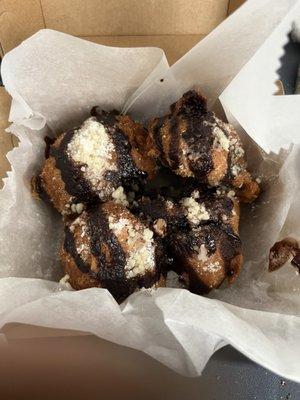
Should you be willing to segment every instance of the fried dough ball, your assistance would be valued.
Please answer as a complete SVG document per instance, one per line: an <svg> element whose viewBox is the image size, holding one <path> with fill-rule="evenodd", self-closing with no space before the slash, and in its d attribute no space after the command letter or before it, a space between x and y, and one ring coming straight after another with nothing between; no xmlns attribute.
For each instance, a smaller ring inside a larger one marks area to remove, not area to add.
<svg viewBox="0 0 300 400"><path fill-rule="evenodd" d="M208 191L194 190L185 197L176 202L170 199L159 196L153 199L149 197L143 197L137 201L133 211L149 224L154 232L159 236L163 237L172 231L177 230L185 230L195 228L201 225L213 222L226 226L238 235L240 212L239 200L234 196L234 191L219 188L215 191Z"/></svg>
<svg viewBox="0 0 300 400"><path fill-rule="evenodd" d="M177 263L188 276L189 288L193 293L208 293L211 289L218 288L227 277L228 283L232 283L241 270L243 260L241 252L241 245L239 237L223 227L213 223L192 229L188 232L178 232L170 235L169 245L175 256Z"/></svg>
<svg viewBox="0 0 300 400"><path fill-rule="evenodd" d="M50 147L49 156L46 160L39 176L33 180L33 190L43 198L47 198L59 212L65 215L80 213L86 206L100 202L104 202L113 198L118 202L126 204L126 197L124 191L124 186L137 182L141 182L153 177L155 173L155 162L148 157L141 156L139 148L146 136L145 130L127 116L122 116L112 112L108 113L96 107L91 111L93 116L87 119L80 127L61 134Z"/></svg>
<svg viewBox="0 0 300 400"><path fill-rule="evenodd" d="M259 193L259 187L247 171L243 148L238 135L232 126L220 120L213 112L207 111L206 101L198 92L191 90L183 95L179 100L170 107L170 113L160 118L153 119L149 125L149 134L146 149L146 154L157 159L165 166L169 168L178 175L185 178L194 178L199 182L215 187L221 184L226 184L235 188L239 191L244 202L253 201Z"/></svg>
<svg viewBox="0 0 300 400"><path fill-rule="evenodd" d="M143 287L147 288L160 286L164 285L164 277L161 276L159 264L163 257L158 245L154 240L152 231L122 205L112 202L99 205L95 208L84 212L73 221L68 223L65 228L65 238L60 252L62 265L65 272L69 277L69 284L76 289L82 289L92 287L107 288L117 301L121 301L138 289Z"/></svg>

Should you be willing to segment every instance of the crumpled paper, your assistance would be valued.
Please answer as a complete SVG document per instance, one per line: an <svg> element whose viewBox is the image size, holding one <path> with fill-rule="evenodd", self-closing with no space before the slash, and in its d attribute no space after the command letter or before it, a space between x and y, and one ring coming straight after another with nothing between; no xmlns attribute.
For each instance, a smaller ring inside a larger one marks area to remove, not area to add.
<svg viewBox="0 0 300 400"><path fill-rule="evenodd" d="M0 299L0 328L11 321L49 327L87 331L111 341L143 351L178 372L190 376L199 375L213 352L229 343L251 359L281 375L300 382L299 356L300 317L300 278L293 267L287 266L271 274L267 272L268 248L278 239L288 235L300 237L299 213L300 147L291 143L297 143L294 124L285 139L284 122L291 117L293 122L297 116L291 116L288 107L292 103L299 101L299 97L287 100L274 120L270 118L274 110L273 82L280 52L293 16L299 12L299 0L251 0L169 69L161 49L115 49L93 44L54 31L42 30L4 57L2 68L3 81L13 100L10 118L13 123L10 129L20 140L20 146L7 155L12 168L0 194ZM29 180L38 170L43 159L44 144L42 138L46 132L57 132L79 122L94 104L107 108L124 108L137 118L148 119L151 115L164 113L170 103L193 86L201 87L212 105L220 98L228 119L237 127L245 143L250 168L262 176L264 191L259 201L244 211L241 226L241 235L244 243L245 265L242 273L232 287L223 286L205 298L181 289L144 290L131 295L120 307L105 289L89 289L81 291L66 291L57 283L61 273L56 254L61 234L60 222L49 208L31 198ZM260 71L263 81L258 83L259 76L250 74L257 70L253 63L265 66L264 55L270 60L266 71ZM258 104L267 106L258 111L255 96L260 97ZM256 95L251 85L262 88ZM269 153L263 152L258 144Z"/></svg>

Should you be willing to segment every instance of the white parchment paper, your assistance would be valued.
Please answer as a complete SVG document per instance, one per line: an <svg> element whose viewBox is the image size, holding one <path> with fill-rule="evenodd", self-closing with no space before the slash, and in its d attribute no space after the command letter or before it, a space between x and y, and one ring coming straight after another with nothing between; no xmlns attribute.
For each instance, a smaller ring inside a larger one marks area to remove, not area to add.
<svg viewBox="0 0 300 400"><path fill-rule="evenodd" d="M299 214L300 148L289 143L297 143L294 124L284 143L283 124L289 114L288 104L300 101L297 97L288 100L278 113L276 121L269 117L274 113L273 80L292 15L299 11L299 0L251 0L169 69L162 50L157 49L114 49L90 43L56 32L47 30L41 31L4 57L2 68L4 83L14 99L10 117L13 124L10 129L20 140L20 146L7 155L13 168L0 195L0 328L9 322L20 322L55 328L73 329L90 332L105 339L141 350L182 374L193 376L200 374L210 356L222 346L229 343L253 360L281 375L300 382L299 358L300 354L300 278L292 267L287 266L272 274L267 273L266 260L269 248L276 240L287 235L300 236ZM61 274L56 254L61 234L60 223L49 208L31 198L29 181L42 162L44 146L42 138L47 130L59 132L84 118L92 105L98 104L105 108L127 108L133 116L144 119L165 112L168 106L184 92L195 86L201 87L212 105L220 97L228 118L240 132L246 145L250 168L262 175L264 182L264 191L259 201L244 211L241 229L246 262L242 274L232 287L223 287L206 298L192 294L185 290L163 288L156 291L146 290L132 295L120 307L105 289L89 289L77 292L62 290L57 281ZM261 71L263 82L258 105L269 105L258 110L254 92L245 80L255 81L254 67L250 65L262 62L264 55L269 59L268 69ZM262 153L257 142L266 150L274 153Z"/></svg>

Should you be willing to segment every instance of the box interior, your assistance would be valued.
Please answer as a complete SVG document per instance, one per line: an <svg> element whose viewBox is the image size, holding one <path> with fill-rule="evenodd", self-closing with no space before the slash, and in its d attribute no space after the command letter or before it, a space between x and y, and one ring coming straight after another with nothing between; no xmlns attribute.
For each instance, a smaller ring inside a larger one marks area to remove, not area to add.
<svg viewBox="0 0 300 400"><path fill-rule="evenodd" d="M24 2L23 0L6 0L0 2L0 51L2 56L40 29L46 28L58 30L67 33L98 43L111 46L128 47L152 46L162 48L165 52L170 65L174 63L229 15L239 7L245 0L146 0L142 2L138 0L87 0L83 2L79 0L32 0ZM3 184L2 179L10 168L6 156L7 152L17 145L17 139L11 135L6 133L5 129L8 125L8 117L10 105L10 97L4 87L0 87L0 188Z"/></svg>

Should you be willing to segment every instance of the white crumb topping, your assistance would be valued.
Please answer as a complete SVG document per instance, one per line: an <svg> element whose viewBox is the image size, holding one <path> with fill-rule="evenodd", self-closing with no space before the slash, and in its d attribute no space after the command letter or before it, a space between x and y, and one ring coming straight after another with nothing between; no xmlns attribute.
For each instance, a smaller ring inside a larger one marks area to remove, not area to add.
<svg viewBox="0 0 300 400"><path fill-rule="evenodd" d="M222 186L216 190L216 194L219 196L226 196L230 198L230 199L234 199L236 194L234 190L229 190L225 187L222 187Z"/></svg>
<svg viewBox="0 0 300 400"><path fill-rule="evenodd" d="M76 250L78 254L82 259L82 260L87 261L88 258L90 254L90 249L89 247L90 239L88 235L88 230L86 220L84 219L82 213L81 216L77 217L72 223L69 228L72 233L74 233L77 226L81 229L79 230L78 230L74 236L76 248Z"/></svg>
<svg viewBox="0 0 300 400"><path fill-rule="evenodd" d="M129 204L127 197L122 186L119 186L112 194L112 198L114 199L116 203L121 204L125 206L128 206Z"/></svg>
<svg viewBox="0 0 300 400"><path fill-rule="evenodd" d="M72 139L68 145L67 152L68 156L76 163L80 164L84 176L90 183L95 191L101 196L105 193L105 189L103 186L103 176L106 171L117 171L117 166L116 162L113 158L112 155L115 149L112 141L104 126L93 117L91 117L85 121L79 129L75 131Z"/></svg>
<svg viewBox="0 0 300 400"><path fill-rule="evenodd" d="M233 126L220 120L216 117L218 124L221 128L226 134L226 135L229 140L229 147L231 159L231 171L233 175L233 176L237 176L245 167L244 168L243 161L244 151L242 147L242 145L239 139L236 134L235 130Z"/></svg>
<svg viewBox="0 0 300 400"><path fill-rule="evenodd" d="M82 243L76 246L76 250L78 254L81 258L83 261L87 261L88 257L90 254L90 248L87 243Z"/></svg>
<svg viewBox="0 0 300 400"><path fill-rule="evenodd" d="M59 286L60 286L59 290L73 290L73 289L70 283L69 282L70 276L67 274L61 278L59 282Z"/></svg>
<svg viewBox="0 0 300 400"><path fill-rule="evenodd" d="M164 236L166 234L167 230L167 224L166 220L162 219L163 218L158 218L158 219L154 221L153 226L154 231L160 236Z"/></svg>
<svg viewBox="0 0 300 400"><path fill-rule="evenodd" d="M208 265L204 265L202 268L203 271L205 272L214 273L218 271L222 268L222 265L217 261L214 263L209 263Z"/></svg>
<svg viewBox="0 0 300 400"><path fill-rule="evenodd" d="M155 271L155 245L152 231L142 225L134 226L131 220L125 218L121 218L117 220L113 217L109 215L109 227L117 237L123 233L126 239L129 249L125 267L125 274L128 279L135 277L139 275L143 275L147 272Z"/></svg>
<svg viewBox="0 0 300 400"><path fill-rule="evenodd" d="M223 216L222 214L222 218L223 222L227 222L228 220L228 219L227 215L224 214Z"/></svg>
<svg viewBox="0 0 300 400"><path fill-rule="evenodd" d="M220 127L216 126L213 131L213 135L214 135L221 148L227 151L229 151L230 143L230 141L223 131Z"/></svg>
<svg viewBox="0 0 300 400"><path fill-rule="evenodd" d="M83 203L74 203L69 207L71 207L71 211L74 213L81 214L84 208L84 207Z"/></svg>
<svg viewBox="0 0 300 400"><path fill-rule="evenodd" d="M174 203L172 201L168 200L167 200L165 204L166 204L167 209L172 209L174 207Z"/></svg>
<svg viewBox="0 0 300 400"><path fill-rule="evenodd" d="M197 258L198 260L203 262L207 261L208 257L207 251L204 244L201 244L201 246L194 246L193 248L198 254L197 253Z"/></svg>
<svg viewBox="0 0 300 400"><path fill-rule="evenodd" d="M228 197L232 199L234 198L236 193L234 192L236 191L230 190L227 194Z"/></svg>
<svg viewBox="0 0 300 400"><path fill-rule="evenodd" d="M240 173L242 169L240 165L236 164L234 164L231 168L231 172L233 176L236 176L240 174L238 173Z"/></svg>
<svg viewBox="0 0 300 400"><path fill-rule="evenodd" d="M195 199L191 197L187 197L187 198L182 199L181 203L184 208L185 214L191 224L197 224L210 218L210 216L206 209L205 205L202 203L198 203Z"/></svg>
<svg viewBox="0 0 300 400"><path fill-rule="evenodd" d="M199 190L195 190L191 193L191 197L195 199L198 199L200 196Z"/></svg>

